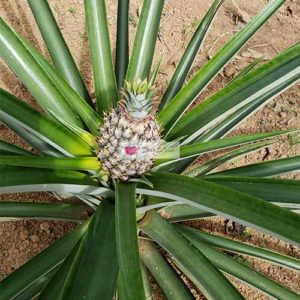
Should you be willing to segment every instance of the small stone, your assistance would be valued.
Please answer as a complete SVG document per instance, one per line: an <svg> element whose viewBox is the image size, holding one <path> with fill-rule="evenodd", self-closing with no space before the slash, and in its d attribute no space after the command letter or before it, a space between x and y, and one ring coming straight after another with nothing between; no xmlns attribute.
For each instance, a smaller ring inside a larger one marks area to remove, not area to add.
<svg viewBox="0 0 300 300"><path fill-rule="evenodd" d="M282 111L283 112L279 112L279 116L282 118L286 118L287 117L287 113Z"/></svg>
<svg viewBox="0 0 300 300"><path fill-rule="evenodd" d="M234 66L230 65L226 67L225 67L224 71L224 75L227 77L232 78L236 72L236 68Z"/></svg>
<svg viewBox="0 0 300 300"><path fill-rule="evenodd" d="M40 224L40 229L43 231L48 231L50 227L50 224L46 222L44 222Z"/></svg>
<svg viewBox="0 0 300 300"><path fill-rule="evenodd" d="M30 235L30 240L35 243L39 242L39 237L36 235L32 235L31 237Z"/></svg>
<svg viewBox="0 0 300 300"><path fill-rule="evenodd" d="M290 118L287 120L287 125L289 125L289 126L293 124L296 120L296 118L294 117Z"/></svg>
<svg viewBox="0 0 300 300"><path fill-rule="evenodd" d="M21 231L19 236L22 241L23 241L28 238L29 234L27 230L26 229Z"/></svg>

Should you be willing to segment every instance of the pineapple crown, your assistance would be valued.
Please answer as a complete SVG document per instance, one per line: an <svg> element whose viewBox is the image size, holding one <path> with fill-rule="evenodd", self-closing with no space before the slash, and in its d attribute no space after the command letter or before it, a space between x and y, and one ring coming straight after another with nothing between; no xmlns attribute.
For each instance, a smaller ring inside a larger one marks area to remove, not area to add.
<svg viewBox="0 0 300 300"><path fill-rule="evenodd" d="M125 98L120 104L125 108L128 113L128 115L134 119L138 119L139 120L143 119L149 115L153 106L154 86L149 84L147 79L144 80L138 79L131 82L125 81L124 88L122 92Z"/></svg>

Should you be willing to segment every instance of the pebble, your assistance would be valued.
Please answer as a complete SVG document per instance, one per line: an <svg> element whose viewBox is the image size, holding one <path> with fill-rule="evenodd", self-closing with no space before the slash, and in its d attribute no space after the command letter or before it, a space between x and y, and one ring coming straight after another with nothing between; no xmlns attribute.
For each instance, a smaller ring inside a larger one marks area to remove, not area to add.
<svg viewBox="0 0 300 300"><path fill-rule="evenodd" d="M40 227L41 231L44 231L48 233L49 231L50 233L49 227L50 229L50 224L48 222L44 222L40 224Z"/></svg>
<svg viewBox="0 0 300 300"><path fill-rule="evenodd" d="M36 235L32 235L31 237L30 235L30 240L35 243L37 243L39 241L39 237Z"/></svg>
<svg viewBox="0 0 300 300"><path fill-rule="evenodd" d="M283 112L279 112L279 116L282 118L286 118L287 117L287 113L282 111Z"/></svg>
<svg viewBox="0 0 300 300"><path fill-rule="evenodd" d="M29 235L28 230L23 230L21 231L19 236L22 241L26 240L27 239Z"/></svg>

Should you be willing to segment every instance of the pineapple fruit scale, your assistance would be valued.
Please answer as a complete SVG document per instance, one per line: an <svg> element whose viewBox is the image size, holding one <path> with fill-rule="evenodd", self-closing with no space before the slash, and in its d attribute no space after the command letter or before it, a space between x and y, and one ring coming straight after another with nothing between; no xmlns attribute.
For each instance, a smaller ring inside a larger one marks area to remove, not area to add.
<svg viewBox="0 0 300 300"><path fill-rule="evenodd" d="M160 129L154 117L151 113L153 105L153 97L154 91L152 86L149 86L147 81L136 80L131 84L127 81L122 92L124 97L112 111L104 115L104 123L100 130L100 136L97 140L99 145L98 159L102 162L103 168L109 172L112 178L122 181L126 181L131 178L142 176L150 170L158 153L161 144L160 135Z"/></svg>

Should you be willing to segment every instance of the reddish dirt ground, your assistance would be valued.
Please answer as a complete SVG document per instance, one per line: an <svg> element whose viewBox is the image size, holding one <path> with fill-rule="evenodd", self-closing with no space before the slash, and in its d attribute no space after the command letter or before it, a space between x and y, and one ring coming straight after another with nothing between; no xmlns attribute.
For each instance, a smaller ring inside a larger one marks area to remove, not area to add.
<svg viewBox="0 0 300 300"><path fill-rule="evenodd" d="M266 61L299 41L300 23L300 4L298 0L289 0L242 49L199 97L198 103L225 85L247 65L257 58L263 56ZM165 5L154 62L164 53L163 62L159 74L158 89L161 93L165 88L196 26L213 1L195 0L182 1L178 0L168 0ZM24 221L4 222L0 223L0 279L8 275L74 227L74 224L66 222L23 220ZM191 71L191 76L237 31L269 1L266 0L226 0L216 19L201 51L197 56ZM50 4L78 66L91 93L94 93L92 74L85 27L83 0L49 0ZM242 134L300 127L300 87L298 83L273 100L263 109L256 113L235 130L232 134ZM20 33L27 38L49 58L46 48L37 29L26 0L0 0L0 15ZM229 163L224 167L229 168L260 161L300 154L300 136L295 136ZM252 266L257 270L296 291L300 292L300 277L295 272L257 260L248 259ZM300 250L273 238L259 233L251 229L247 229L247 235L241 239L247 242L266 247L300 259ZM8 90L30 104L37 106L35 101L22 84L0 59L0 86ZM14 195L2 195L1 200L38 201L58 201L47 193L16 194ZM223 233L224 220L220 218L214 218L189 222L190 226ZM142 1L132 0L130 14L130 39L132 43L140 13ZM114 50L117 1L108 0L107 3L112 45ZM270 299L270 298L241 283L233 281L247 299ZM29 149L24 142L2 125L0 125L0 137ZM197 299L203 299L199 292L190 285ZM159 291L155 285L155 298L161 299ZM294 178L300 176L288 176Z"/></svg>

